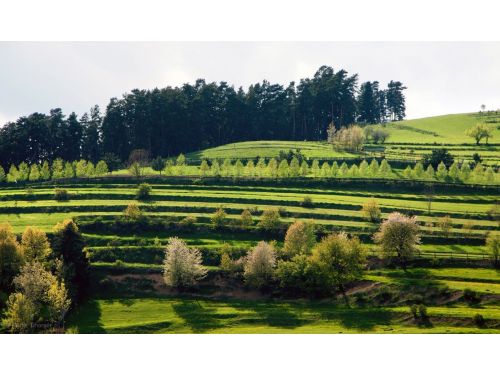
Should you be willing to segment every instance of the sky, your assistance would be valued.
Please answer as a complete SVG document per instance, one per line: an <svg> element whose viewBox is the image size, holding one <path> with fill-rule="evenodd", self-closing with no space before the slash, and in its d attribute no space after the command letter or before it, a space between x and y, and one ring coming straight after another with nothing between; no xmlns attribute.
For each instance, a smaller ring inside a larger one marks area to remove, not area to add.
<svg viewBox="0 0 500 375"><path fill-rule="evenodd" d="M65 114L75 111L79 116L98 103L104 110L111 97L119 97L135 88L147 89L175 86L201 78L211 81L225 81L236 87L249 85L266 79L271 82L286 85L291 81L297 82L302 78L311 77L321 65L330 65L336 71L342 69L359 76L359 82L378 80L383 87L391 80L400 80L406 87L407 118L417 118L445 114L478 111L482 103L489 109L500 109L500 42L108 42L0 42L0 124L34 112L48 113L51 108L62 108Z"/></svg>

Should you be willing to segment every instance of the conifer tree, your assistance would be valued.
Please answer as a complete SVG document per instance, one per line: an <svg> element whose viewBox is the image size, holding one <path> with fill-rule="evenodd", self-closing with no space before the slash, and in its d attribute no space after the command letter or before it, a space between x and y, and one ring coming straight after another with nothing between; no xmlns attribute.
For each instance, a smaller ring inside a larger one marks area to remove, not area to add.
<svg viewBox="0 0 500 375"><path fill-rule="evenodd" d="M325 161L325 162L322 163L321 170L321 176L324 177L330 177L331 173L331 171L329 163Z"/></svg>
<svg viewBox="0 0 500 375"><path fill-rule="evenodd" d="M339 167L337 161L334 161L331 168L331 173L332 177L337 177L337 176L339 172Z"/></svg>
<svg viewBox="0 0 500 375"><path fill-rule="evenodd" d="M40 169L40 178L45 181L50 180L50 170L49 163L46 159L42 164L42 166Z"/></svg>
<svg viewBox="0 0 500 375"><path fill-rule="evenodd" d="M57 160L56 158L52 164L52 179L57 180L55 179L60 179L65 177L65 172L64 163L62 159L58 158Z"/></svg>
<svg viewBox="0 0 500 375"><path fill-rule="evenodd" d="M309 168L308 164L304 159L300 167L300 175L303 176L307 176L309 172Z"/></svg>
<svg viewBox="0 0 500 375"><path fill-rule="evenodd" d="M320 173L319 161L316 159L314 159L312 163L311 170L312 173L314 177L318 177Z"/></svg>
<svg viewBox="0 0 500 375"><path fill-rule="evenodd" d="M289 175L289 166L286 158L279 163L278 170L278 176L282 178L288 177Z"/></svg>
<svg viewBox="0 0 500 375"><path fill-rule="evenodd" d="M247 176L251 178L255 177L255 166L253 160L249 160L246 165L245 168L245 172Z"/></svg>
<svg viewBox="0 0 500 375"><path fill-rule="evenodd" d="M345 161L343 162L340 167L339 172L339 176L343 178L348 177L349 172L349 168Z"/></svg>
<svg viewBox="0 0 500 375"><path fill-rule="evenodd" d="M36 164L34 164L30 166L29 181L37 181L41 179L40 170L38 165Z"/></svg>
<svg viewBox="0 0 500 375"><path fill-rule="evenodd" d="M371 163L370 164L370 176L373 177L377 177L378 175L379 169L379 165L376 159L372 159Z"/></svg>
<svg viewBox="0 0 500 375"><path fill-rule="evenodd" d="M440 163L439 163L436 174L436 176L439 180L443 181L447 178L448 174L447 169L444 163L442 162Z"/></svg>
<svg viewBox="0 0 500 375"><path fill-rule="evenodd" d="M423 178L425 174L425 172L423 166L421 162L417 162L414 167L413 171L412 172L412 177L415 179L419 180Z"/></svg>
<svg viewBox="0 0 500 375"><path fill-rule="evenodd" d="M21 162L19 165L18 170L19 172L18 177L18 181L27 181L29 178L29 174L30 170L28 165L24 162Z"/></svg>
<svg viewBox="0 0 500 375"><path fill-rule="evenodd" d="M210 169L210 168L207 161L204 159L203 159L200 166L200 170L201 176L205 177L207 176Z"/></svg>

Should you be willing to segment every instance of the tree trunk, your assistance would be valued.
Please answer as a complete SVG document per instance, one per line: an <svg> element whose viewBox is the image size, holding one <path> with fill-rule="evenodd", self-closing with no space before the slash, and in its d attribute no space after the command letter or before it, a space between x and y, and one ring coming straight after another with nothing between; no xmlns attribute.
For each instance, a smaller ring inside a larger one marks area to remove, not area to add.
<svg viewBox="0 0 500 375"><path fill-rule="evenodd" d="M341 292L344 299L344 301L346 305L346 306L350 308L349 300L344 287L345 286L341 285L340 284L339 289Z"/></svg>

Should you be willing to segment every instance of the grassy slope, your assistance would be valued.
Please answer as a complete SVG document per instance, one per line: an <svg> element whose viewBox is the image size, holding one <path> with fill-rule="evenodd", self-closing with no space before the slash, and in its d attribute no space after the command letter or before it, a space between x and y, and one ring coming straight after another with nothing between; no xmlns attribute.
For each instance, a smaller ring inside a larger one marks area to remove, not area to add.
<svg viewBox="0 0 500 375"><path fill-rule="evenodd" d="M465 144L462 149L453 150L453 146L451 151L456 157L469 159L474 152L479 152L486 162L498 162L500 155L496 146L485 147L483 140L480 146L476 146L472 138L465 135L467 129L479 122L484 122L486 118L476 114L452 114L390 123L385 125L390 134L388 145L393 144L408 143L418 145L425 145L429 147L445 144L449 145L458 145ZM194 162L198 162L202 158L220 158L243 159L251 157L277 157L280 150L301 149L305 156L311 158L346 158L359 157L360 155L335 151L326 142L276 141L253 141L233 143L188 154L187 158ZM410 150L406 147L400 150L387 150L387 158L412 158L429 153L429 150L414 150L410 156L404 153ZM493 137L489 143L500 144L500 131L495 124L489 124L493 131Z"/></svg>
<svg viewBox="0 0 500 375"><path fill-rule="evenodd" d="M359 157L353 153L335 151L326 142L279 141L251 141L243 142L233 143L188 154L187 157L191 160L199 160L203 158L216 159L230 158L234 159L241 158L249 158L264 157L269 158L278 156L281 150L300 149L305 156L309 158L346 158Z"/></svg>
<svg viewBox="0 0 500 375"><path fill-rule="evenodd" d="M473 145L473 140L465 135L466 130L477 123L482 121L483 119L474 114L451 114L449 115L437 116L419 119L401 121L387 124L386 128L389 130L390 135L389 142L394 143L445 144L460 144L465 143ZM499 143L500 132L493 123L489 125L494 129L492 142Z"/></svg>

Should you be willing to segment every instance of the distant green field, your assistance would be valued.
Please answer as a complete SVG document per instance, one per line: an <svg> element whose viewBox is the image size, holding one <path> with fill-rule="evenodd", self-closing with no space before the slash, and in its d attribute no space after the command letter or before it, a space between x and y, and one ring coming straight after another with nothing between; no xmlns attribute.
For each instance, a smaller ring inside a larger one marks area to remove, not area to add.
<svg viewBox="0 0 500 375"><path fill-rule="evenodd" d="M382 125L390 134L385 146L384 156L389 159L414 161L431 152L432 148L447 146L454 157L460 160L471 160L474 153L479 153L485 164L499 165L500 161L500 151L497 146L500 142L500 131L498 125L500 121L500 116L485 116L475 113L468 114L454 114L394 122ZM379 156L383 155L379 151L371 152L369 148L363 153L353 153L337 151L325 142L301 141L252 141L233 143L187 154L189 162L196 164L203 158L214 159L242 159L262 157L269 158L278 156L280 151L287 151L291 149L299 149L308 159L346 159ZM484 139L478 147L472 138L465 135L466 130L478 122L497 121L488 124L493 130L493 136L489 141L489 146L485 144Z"/></svg>
<svg viewBox="0 0 500 375"><path fill-rule="evenodd" d="M405 143L428 144L460 144L465 143L475 145L473 139L465 135L467 129L480 122L484 122L487 118L477 114L452 114L448 115L438 116L411 120L406 120L387 124L386 128L389 132L390 136L388 140L389 143ZM494 129L492 138L489 143L500 143L500 131L495 124L490 124L491 128Z"/></svg>

